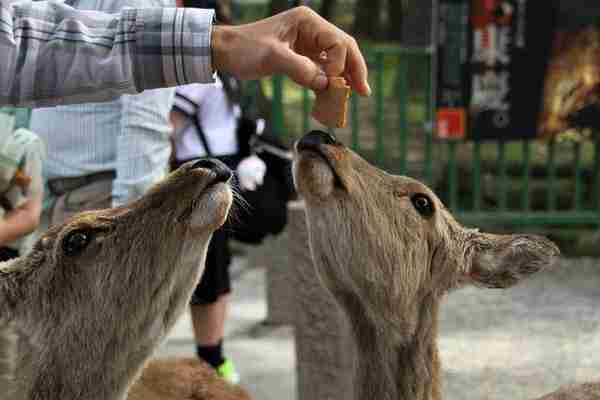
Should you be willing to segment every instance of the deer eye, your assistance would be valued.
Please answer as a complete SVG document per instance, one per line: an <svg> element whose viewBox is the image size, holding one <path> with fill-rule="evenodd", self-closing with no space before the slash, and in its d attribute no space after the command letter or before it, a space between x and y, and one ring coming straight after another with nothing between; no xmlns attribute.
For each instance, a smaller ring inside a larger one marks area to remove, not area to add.
<svg viewBox="0 0 600 400"><path fill-rule="evenodd" d="M64 240L62 245L64 253L69 256L73 256L79 253L85 249L91 241L92 235L88 232L80 230L76 230L68 234Z"/></svg>
<svg viewBox="0 0 600 400"><path fill-rule="evenodd" d="M417 211L422 216L426 218L433 216L434 210L433 203L429 197L423 194L416 194L411 197L411 201L413 205Z"/></svg>

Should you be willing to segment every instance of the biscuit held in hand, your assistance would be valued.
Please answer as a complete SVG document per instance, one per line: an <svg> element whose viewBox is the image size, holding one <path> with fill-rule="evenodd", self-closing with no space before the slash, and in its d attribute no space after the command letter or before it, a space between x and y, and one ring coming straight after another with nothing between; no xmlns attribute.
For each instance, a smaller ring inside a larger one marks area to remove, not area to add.
<svg viewBox="0 0 600 400"><path fill-rule="evenodd" d="M334 128L342 128L346 126L347 114L347 105L351 89L346 83L345 79L341 77L333 77L329 79L329 85L327 89L317 93L315 102L313 108L312 116L323 125Z"/></svg>

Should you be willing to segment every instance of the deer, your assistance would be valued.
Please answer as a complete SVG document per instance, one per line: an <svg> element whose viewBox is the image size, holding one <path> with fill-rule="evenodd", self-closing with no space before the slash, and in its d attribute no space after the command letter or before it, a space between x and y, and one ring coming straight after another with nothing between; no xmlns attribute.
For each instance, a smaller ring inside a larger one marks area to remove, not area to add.
<svg viewBox="0 0 600 400"><path fill-rule="evenodd" d="M560 251L554 243L543 237L529 234L497 235L462 226L433 192L424 184L409 177L392 175L372 165L327 133L314 130L296 142L293 169L294 184L304 202L310 250L318 277L348 318L358 352L355 370L356 400L442 400L440 381L440 358L437 345L439 304L448 292L469 285L485 288L505 289L541 270L551 267L559 257ZM600 384L591 383L562 389L546 396L542 400L600 400Z"/></svg>
<svg viewBox="0 0 600 400"><path fill-rule="evenodd" d="M20 258L0 264L0 386L0 398L15 400L139 400L242 400L248 398L243 390L227 386L198 361L182 359L148 360L184 311L202 272L208 244L214 231L225 223L234 197L231 187L232 172L218 160L203 159L185 164L156 185L140 199L121 207L80 213L64 223L52 227L42 235L30 253Z"/></svg>

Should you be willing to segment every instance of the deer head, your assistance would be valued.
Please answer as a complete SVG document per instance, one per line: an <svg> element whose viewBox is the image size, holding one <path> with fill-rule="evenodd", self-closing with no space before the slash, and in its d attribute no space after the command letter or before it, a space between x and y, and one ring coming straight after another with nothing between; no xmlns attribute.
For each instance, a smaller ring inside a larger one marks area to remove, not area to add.
<svg viewBox="0 0 600 400"><path fill-rule="evenodd" d="M294 176L296 187L305 201L311 249L317 271L324 284L334 295L348 313L361 313L371 323L397 343L410 341L414 335L427 302L435 302L449 291L467 284L491 288L508 288L523 278L551 264L560 252L554 244L545 238L533 235L494 235L463 227L453 217L434 193L426 185L408 177L391 175L371 165L327 133L313 131L302 138L296 145Z"/></svg>
<svg viewBox="0 0 600 400"><path fill-rule="evenodd" d="M184 165L139 200L119 208L80 213L62 225L53 227L43 235L29 255L11 262L0 265L0 317L11 322L26 339L27 346L18 365L23 393L38 393L36 399L57 398L120 399L127 385L183 311L203 269L207 246L213 232L224 223L233 199L229 183L232 174L228 168L216 160L202 160Z"/></svg>

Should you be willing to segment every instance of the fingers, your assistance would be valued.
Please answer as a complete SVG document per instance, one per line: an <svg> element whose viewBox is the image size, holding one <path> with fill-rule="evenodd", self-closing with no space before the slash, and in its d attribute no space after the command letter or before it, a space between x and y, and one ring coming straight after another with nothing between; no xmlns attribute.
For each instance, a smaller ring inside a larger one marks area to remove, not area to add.
<svg viewBox="0 0 600 400"><path fill-rule="evenodd" d="M326 48L327 54L327 59L322 66L327 76L345 76L353 89L363 96L368 96L372 93L368 83L368 71L366 63L355 40L346 34L340 42L339 38L331 39L335 43L332 47Z"/></svg>
<svg viewBox="0 0 600 400"><path fill-rule="evenodd" d="M299 33L298 38L300 42L297 50L303 55L318 54L324 51L327 55L326 59L319 61L323 70L327 76L347 76L352 88L360 94L367 96L372 93L368 83L368 70L365 60L355 39L321 17L311 10L300 10L304 14L298 25Z"/></svg>
<svg viewBox="0 0 600 400"><path fill-rule="evenodd" d="M325 31L318 34L316 42L317 42L317 49L326 53L326 56L320 60L322 64L323 69L327 76L338 76L344 73L346 65L347 46L345 45L344 41L340 40L340 35L335 31Z"/></svg>
<svg viewBox="0 0 600 400"><path fill-rule="evenodd" d="M347 53L345 73L349 78L350 83L354 89L360 94L364 96L370 96L371 92L371 89L368 83L368 71L365 59L364 59L356 41L351 37Z"/></svg>
<svg viewBox="0 0 600 400"><path fill-rule="evenodd" d="M291 48L286 47L278 51L277 56L272 58L279 64L275 67L278 72L288 75L291 79L300 85L310 88L316 91L327 89L328 81L327 77L321 68L312 60L293 51Z"/></svg>

